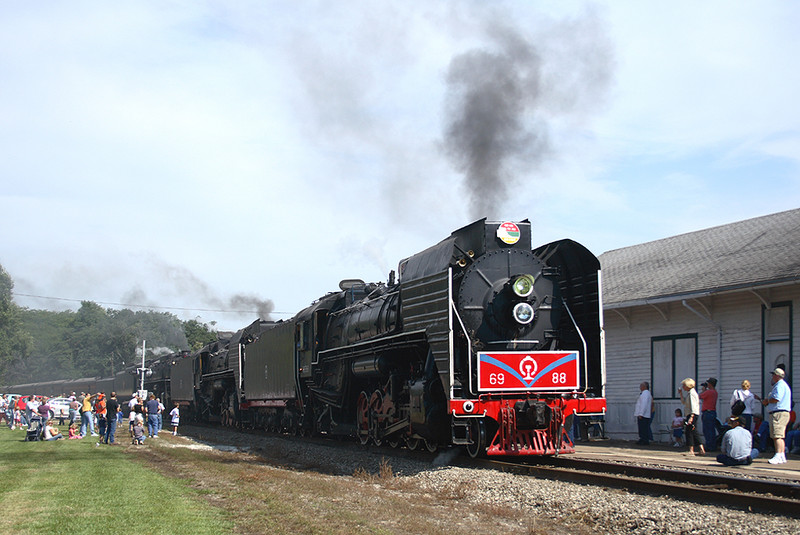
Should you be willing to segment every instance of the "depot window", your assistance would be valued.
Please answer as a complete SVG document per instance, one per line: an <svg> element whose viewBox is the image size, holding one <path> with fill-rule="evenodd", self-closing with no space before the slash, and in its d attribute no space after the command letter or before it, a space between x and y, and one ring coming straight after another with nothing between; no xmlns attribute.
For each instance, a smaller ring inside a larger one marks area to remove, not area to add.
<svg viewBox="0 0 800 535"><path fill-rule="evenodd" d="M697 379L697 333L665 336L651 338L651 365L652 375L651 380L653 398L679 399L678 389L682 381L687 378Z"/></svg>

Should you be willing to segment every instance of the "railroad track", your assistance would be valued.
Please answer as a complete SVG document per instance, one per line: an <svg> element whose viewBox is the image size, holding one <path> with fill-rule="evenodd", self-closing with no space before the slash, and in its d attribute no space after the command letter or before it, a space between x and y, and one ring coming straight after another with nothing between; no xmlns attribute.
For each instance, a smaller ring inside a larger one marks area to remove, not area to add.
<svg viewBox="0 0 800 535"><path fill-rule="evenodd" d="M736 507L745 510L800 517L800 484L741 478L719 474L698 473L690 471L638 466L571 458L558 457L538 459L532 463L490 459L471 459L468 464L518 474L525 474L554 480L627 489L631 491L671 497L708 504Z"/></svg>
<svg viewBox="0 0 800 535"><path fill-rule="evenodd" d="M464 455L455 458L452 463L466 467L481 468L568 482L625 489L631 491L746 510L800 517L800 484L765 480L740 478L722 474L713 474L583 459L568 456L550 457L538 457L531 459L500 460L495 458L472 459ZM436 453L384 447L388 455L426 460L430 461L437 457ZM339 443L324 439L306 438L300 439L284 435L287 440L300 440L334 448L352 447L363 448L355 443ZM264 431L224 428L210 425L192 424L197 427L212 430L221 429L242 434L263 435Z"/></svg>

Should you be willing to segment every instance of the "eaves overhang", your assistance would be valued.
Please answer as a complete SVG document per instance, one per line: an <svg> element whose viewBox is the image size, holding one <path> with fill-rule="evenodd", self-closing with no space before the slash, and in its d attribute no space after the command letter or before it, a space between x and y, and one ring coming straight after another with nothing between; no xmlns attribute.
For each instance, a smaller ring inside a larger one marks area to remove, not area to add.
<svg viewBox="0 0 800 535"><path fill-rule="evenodd" d="M757 283L752 282L720 287L711 289L699 290L688 292L682 292L668 295L624 301L613 303L603 302L603 310L611 310L676 302L693 299L699 299L704 297L746 291L766 289L796 284L800 284L800 274L789 277Z"/></svg>

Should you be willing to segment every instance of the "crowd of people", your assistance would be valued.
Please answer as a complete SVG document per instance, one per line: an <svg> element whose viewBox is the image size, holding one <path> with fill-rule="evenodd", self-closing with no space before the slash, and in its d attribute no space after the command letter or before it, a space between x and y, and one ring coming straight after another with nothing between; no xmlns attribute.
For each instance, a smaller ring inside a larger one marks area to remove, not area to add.
<svg viewBox="0 0 800 535"><path fill-rule="evenodd" d="M768 461L771 465L787 463L786 453L800 454L800 424L792 410L792 392L786 380L785 366L779 365L771 373L771 386L769 394L763 399L751 392L749 380L742 381L741 388L734 390L730 399L730 415L722 425L717 418L718 395L716 378L710 378L701 384L701 392L697 393L695 379L687 378L682 381L678 392L683 408L676 409L671 425L673 446L678 447L688 446L687 456L704 455L708 452L720 450L717 461L728 466L749 464L768 448L771 438L775 453ZM655 404L646 381L640 384L640 394L634 408L634 417L637 421L639 445L648 445L653 439L651 427ZM758 402L765 408L763 421L758 414Z"/></svg>
<svg viewBox="0 0 800 535"><path fill-rule="evenodd" d="M54 413L46 396L20 396L13 399L7 395L0 396L0 422L4 419L11 430L19 429L27 431L33 429L41 429L41 440L83 439L88 436L98 437L96 445L116 443L118 429L124 418L123 407L128 407L129 429L130 436L133 444L143 444L145 439L144 418L147 417L147 435L151 438L158 438L158 433L162 430L166 408L154 394L150 394L146 402L135 392L129 401L122 405L117 399L116 392L111 392L108 397L104 392L88 393L82 392L78 395L74 392L69 396L63 396L69 400L68 436L64 437L54 421ZM180 409L176 404L169 413L172 435L177 435L180 418Z"/></svg>

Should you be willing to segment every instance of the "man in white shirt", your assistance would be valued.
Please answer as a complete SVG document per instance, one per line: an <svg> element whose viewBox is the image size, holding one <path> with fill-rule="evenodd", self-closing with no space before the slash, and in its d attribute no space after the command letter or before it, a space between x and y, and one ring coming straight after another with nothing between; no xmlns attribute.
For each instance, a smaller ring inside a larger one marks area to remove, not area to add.
<svg viewBox="0 0 800 535"><path fill-rule="evenodd" d="M649 382L642 382L640 385L640 395L636 403L634 411L634 416L637 420L639 439L636 444L643 445L648 445L651 438L651 433L650 426L652 418L652 411L653 399L649 389Z"/></svg>

